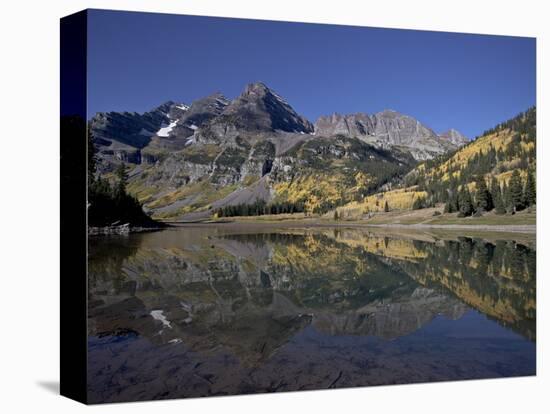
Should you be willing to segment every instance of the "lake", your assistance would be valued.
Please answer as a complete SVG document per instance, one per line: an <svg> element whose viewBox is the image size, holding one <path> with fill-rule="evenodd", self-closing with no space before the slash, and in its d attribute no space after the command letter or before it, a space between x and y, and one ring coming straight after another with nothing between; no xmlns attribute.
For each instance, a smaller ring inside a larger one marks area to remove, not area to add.
<svg viewBox="0 0 550 414"><path fill-rule="evenodd" d="M524 376L536 374L536 247L534 241L506 234L479 234L472 238L454 234L333 227L300 228L253 225L201 225L177 227L158 232L106 237L89 238L88 343L88 390L91 403L319 389L454 380Z"/></svg>

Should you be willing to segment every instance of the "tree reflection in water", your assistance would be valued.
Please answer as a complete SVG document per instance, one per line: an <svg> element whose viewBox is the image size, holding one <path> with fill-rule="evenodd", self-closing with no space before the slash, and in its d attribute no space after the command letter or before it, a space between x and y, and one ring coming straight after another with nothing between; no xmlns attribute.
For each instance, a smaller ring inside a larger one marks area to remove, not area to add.
<svg viewBox="0 0 550 414"><path fill-rule="evenodd" d="M89 286L89 367L90 399L95 402L259 392L524 375L535 374L536 253L534 248L508 240L492 242L469 238L441 239L409 236L382 236L359 230L330 229L241 232L207 227L111 238L90 239Z"/></svg>

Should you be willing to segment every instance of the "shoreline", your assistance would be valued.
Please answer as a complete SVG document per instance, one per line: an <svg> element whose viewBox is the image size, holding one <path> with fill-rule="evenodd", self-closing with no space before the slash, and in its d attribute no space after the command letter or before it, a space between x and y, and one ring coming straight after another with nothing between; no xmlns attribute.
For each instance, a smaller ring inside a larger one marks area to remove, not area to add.
<svg viewBox="0 0 550 414"><path fill-rule="evenodd" d="M456 230L494 231L498 232L527 233L531 233L536 234L536 225L500 225L472 224L471 225L465 224L400 224L397 223L393 224L365 224L365 226L371 227L394 228L431 229Z"/></svg>
<svg viewBox="0 0 550 414"><path fill-rule="evenodd" d="M156 227L152 227L132 226L128 223L121 225L102 226L98 227L88 226L88 236L97 236L120 235L126 235L136 233L140 233L158 231L169 228L170 226L169 224L165 224L161 226Z"/></svg>
<svg viewBox="0 0 550 414"><path fill-rule="evenodd" d="M421 231L433 229L448 230L461 230L487 232L496 232L515 233L536 234L536 224L518 225L499 225L477 224L402 224L396 223L378 224L363 222L351 221L347 222L325 221L313 219L309 220L305 219L297 219L295 220L282 220L278 221L258 220L205 221L183 222L169 222L170 226L175 227L194 227L225 226L230 227L234 226L263 227L319 227L348 228L387 228L417 230Z"/></svg>

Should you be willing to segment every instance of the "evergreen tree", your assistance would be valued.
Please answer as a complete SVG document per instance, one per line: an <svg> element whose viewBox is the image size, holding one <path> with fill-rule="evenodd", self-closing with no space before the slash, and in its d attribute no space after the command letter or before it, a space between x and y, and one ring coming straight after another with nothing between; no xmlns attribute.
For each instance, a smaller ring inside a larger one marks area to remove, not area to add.
<svg viewBox="0 0 550 414"><path fill-rule="evenodd" d="M493 201L498 192L502 196L500 184L499 183L495 176L494 175L491 177L490 188L491 195L493 199Z"/></svg>
<svg viewBox="0 0 550 414"><path fill-rule="evenodd" d="M448 196L448 200L446 204L445 205L445 210L443 210L447 213L452 213L457 212L459 208L458 203L458 197L456 188L451 190L451 194Z"/></svg>
<svg viewBox="0 0 550 414"><path fill-rule="evenodd" d="M389 206L387 202L388 201L385 201L384 208L384 212L389 212L390 210L389 211Z"/></svg>
<svg viewBox="0 0 550 414"><path fill-rule="evenodd" d="M334 220L338 220L339 219L338 212L336 209L334 212Z"/></svg>
<svg viewBox="0 0 550 414"><path fill-rule="evenodd" d="M497 190L493 199L494 203L495 213L500 215L506 213L506 209L503 200L500 190Z"/></svg>
<svg viewBox="0 0 550 414"><path fill-rule="evenodd" d="M455 190L451 199L452 211L453 212L458 212L459 210L459 203L458 190Z"/></svg>
<svg viewBox="0 0 550 414"><path fill-rule="evenodd" d="M509 188L506 183L504 183L502 189L502 196L504 207L506 212L510 213L514 213L514 208L510 193Z"/></svg>
<svg viewBox="0 0 550 414"><path fill-rule="evenodd" d="M493 176L491 184L491 194L494 206L495 212L497 214L505 214L506 211L502 196L502 193L500 185L495 177Z"/></svg>
<svg viewBox="0 0 550 414"><path fill-rule="evenodd" d="M484 178L480 177L476 184L476 204L478 209L482 209L486 211L489 211L493 209L493 202L492 197L488 189Z"/></svg>
<svg viewBox="0 0 550 414"><path fill-rule="evenodd" d="M460 192L459 197L459 211L462 216L470 216L473 214L474 210L471 195L467 185L463 185Z"/></svg>
<svg viewBox="0 0 550 414"><path fill-rule="evenodd" d="M426 202L425 198L421 197L419 197L415 199L412 206L413 211L414 210L418 210L426 207Z"/></svg>
<svg viewBox="0 0 550 414"><path fill-rule="evenodd" d="M521 178L518 170L516 169L513 173L509 185L510 201L514 211L520 210L524 208L523 203L523 188Z"/></svg>
<svg viewBox="0 0 550 414"><path fill-rule="evenodd" d="M531 206L536 204L536 185L533 172L532 171L528 171L524 192L524 206Z"/></svg>
<svg viewBox="0 0 550 414"><path fill-rule="evenodd" d="M118 182L116 188L116 195L120 196L126 194L126 188L128 180L128 174L125 163L123 161L117 168L115 171L115 174L118 179Z"/></svg>

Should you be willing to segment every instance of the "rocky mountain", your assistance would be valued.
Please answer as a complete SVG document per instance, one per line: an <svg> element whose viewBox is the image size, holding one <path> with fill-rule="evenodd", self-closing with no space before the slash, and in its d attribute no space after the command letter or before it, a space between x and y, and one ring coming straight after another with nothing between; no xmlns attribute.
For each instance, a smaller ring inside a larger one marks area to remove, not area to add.
<svg viewBox="0 0 550 414"><path fill-rule="evenodd" d="M440 138L449 142L458 147L460 147L467 144L470 140L458 131L454 129L451 129L439 135Z"/></svg>
<svg viewBox="0 0 550 414"><path fill-rule="evenodd" d="M327 136L342 135L358 138L367 143L383 149L400 148L411 153L415 159L420 160L429 159L465 144L468 140L456 130L451 130L441 136L415 119L392 110L387 110L371 115L361 113L345 115L336 114L320 117L315 124L315 135Z"/></svg>
<svg viewBox="0 0 550 414"><path fill-rule="evenodd" d="M169 114L166 122L158 132L152 137L150 142L141 150L142 158L142 162L148 164L152 164L169 154L183 149L194 142L194 137L195 132L206 125L213 119L220 115L228 105L229 101L220 93L215 93L211 95L197 100L189 106L180 105L179 108L187 108L183 111L176 114Z"/></svg>
<svg viewBox="0 0 550 414"><path fill-rule="evenodd" d="M313 126L308 120L296 113L292 107L280 96L262 83L259 82L247 85L243 93L234 100L229 105L223 112L221 117L216 120L215 124L228 124L234 126L236 130L253 132L262 131L279 131L293 133L309 133L313 132Z"/></svg>
<svg viewBox="0 0 550 414"><path fill-rule="evenodd" d="M106 166L121 161L137 164L142 162L140 150L148 145L154 137L158 135L162 136L171 129L170 125L187 111L188 106L180 103L169 101L150 111L141 114L134 112L99 112L90 120L89 127L94 139L102 165Z"/></svg>
<svg viewBox="0 0 550 414"><path fill-rule="evenodd" d="M294 110L282 97L261 82L248 85L240 95L231 101L217 93L195 101L189 106L181 103L168 102L146 113L99 113L90 120L90 130L97 149L98 171L107 176L122 161L131 167L129 189L155 218L174 219L189 219L209 216L222 207L261 202L281 206L283 211L326 212L335 206L361 198L411 170L419 159L429 158L457 147L458 135L449 133L449 138L441 137L412 118L393 111L385 111L371 116L364 114L323 116L314 125Z"/></svg>

